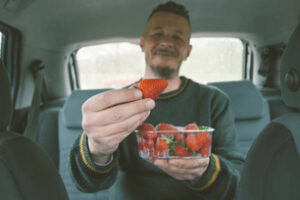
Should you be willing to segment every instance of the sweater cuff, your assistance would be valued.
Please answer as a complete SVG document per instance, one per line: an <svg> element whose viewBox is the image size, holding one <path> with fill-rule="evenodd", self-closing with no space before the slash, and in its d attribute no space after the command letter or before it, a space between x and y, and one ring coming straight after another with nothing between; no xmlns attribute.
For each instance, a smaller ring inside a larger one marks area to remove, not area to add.
<svg viewBox="0 0 300 200"><path fill-rule="evenodd" d="M210 157L210 162L208 167L205 173L199 178L192 181L188 181L187 183L188 187L192 189L192 190L201 191L202 191L210 187L215 181L221 169L220 161L217 155L213 154Z"/></svg>
<svg viewBox="0 0 300 200"><path fill-rule="evenodd" d="M112 153L110 156L110 157L109 161L106 163L105 164L94 162L97 166L106 166L110 164L111 163L112 163L114 157Z"/></svg>
<svg viewBox="0 0 300 200"><path fill-rule="evenodd" d="M91 156L88 146L88 141L87 143L88 138L84 131L80 138L79 144L80 156L80 157L86 168L96 173L100 174L104 174L109 173L112 169L115 163L115 156L113 156L113 160L106 165L100 166L93 162Z"/></svg>

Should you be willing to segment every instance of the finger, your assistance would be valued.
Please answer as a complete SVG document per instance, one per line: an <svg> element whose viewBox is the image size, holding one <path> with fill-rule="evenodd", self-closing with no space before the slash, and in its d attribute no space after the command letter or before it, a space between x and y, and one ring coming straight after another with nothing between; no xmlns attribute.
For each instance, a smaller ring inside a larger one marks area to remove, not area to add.
<svg viewBox="0 0 300 200"><path fill-rule="evenodd" d="M84 125L88 125L92 126L94 125L103 126L123 121L126 119L144 112L153 109L155 105L155 102L151 99L141 99L143 100L139 100L111 107L100 112L91 112L83 117L83 123L89 123Z"/></svg>
<svg viewBox="0 0 300 200"><path fill-rule="evenodd" d="M154 163L156 166L162 169L166 172L174 174L183 174L188 173L189 169L183 168L178 168L177 166L171 165L170 165L169 161L161 159L159 160L155 160Z"/></svg>
<svg viewBox="0 0 300 200"><path fill-rule="evenodd" d="M200 166L196 168L190 169L184 168L180 168L173 166L169 165L168 170L173 173L180 174L191 174L195 176L201 176L203 173L207 168L207 166Z"/></svg>
<svg viewBox="0 0 300 200"><path fill-rule="evenodd" d="M179 168L188 169L192 169L201 167L205 167L208 166L209 162L209 157L205 158L195 159L171 159L169 162L170 165Z"/></svg>
<svg viewBox="0 0 300 200"><path fill-rule="evenodd" d="M168 163L167 159L155 159L153 162L153 164L160 168L165 169L169 168L168 167Z"/></svg>
<svg viewBox="0 0 300 200"><path fill-rule="evenodd" d="M198 177L201 177L204 172L205 172L206 168L207 167L201 167L192 169L188 169L178 168L175 166L170 165L170 162L167 160L161 159L157 159L152 162L163 171L174 178L178 180L192 180Z"/></svg>
<svg viewBox="0 0 300 200"><path fill-rule="evenodd" d="M125 89L111 90L100 93L95 95L91 97L83 104L82 109L83 112L87 112L91 111L93 112L100 111L107 108L111 107L111 106L137 100L142 98L142 93L140 90L133 88L127 88Z"/></svg>
<svg viewBox="0 0 300 200"><path fill-rule="evenodd" d="M192 180L196 178L195 175L191 174L183 174L169 173L169 175L175 178L175 179L183 181L184 180Z"/></svg>
<svg viewBox="0 0 300 200"><path fill-rule="evenodd" d="M163 171L170 176L178 180L192 180L196 178L197 176L198 178L198 175L186 173L179 173L173 172L167 169L163 168L161 168L162 170Z"/></svg>
<svg viewBox="0 0 300 200"><path fill-rule="evenodd" d="M92 153L93 152L110 153L116 150L121 142L131 133L129 132L127 132L123 131L125 132L120 132L113 135L108 135L104 137L102 135L98 134L90 134L88 135L89 141L90 143L94 144L92 149L90 149ZM137 123L136 126L138 125Z"/></svg>
<svg viewBox="0 0 300 200"><path fill-rule="evenodd" d="M128 135L139 125L149 116L150 112L151 111L147 111L140 113L129 118L120 122L104 126L93 126L93 128L91 129L87 128L87 130L85 129L86 132L91 133L92 136L94 140L99 140L96 138L102 138L118 134L122 133L126 133Z"/></svg>
<svg viewBox="0 0 300 200"><path fill-rule="evenodd" d="M196 177L192 174L186 174L182 176L179 177L182 178L178 180L194 180Z"/></svg>

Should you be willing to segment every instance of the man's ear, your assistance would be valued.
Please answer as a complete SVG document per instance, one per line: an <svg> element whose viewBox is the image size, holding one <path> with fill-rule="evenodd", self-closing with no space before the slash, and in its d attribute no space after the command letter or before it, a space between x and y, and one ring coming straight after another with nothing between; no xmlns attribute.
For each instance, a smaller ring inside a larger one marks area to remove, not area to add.
<svg viewBox="0 0 300 200"><path fill-rule="evenodd" d="M140 47L142 51L143 53L144 51L144 42L145 38L144 35L141 35L140 38Z"/></svg>
<svg viewBox="0 0 300 200"><path fill-rule="evenodd" d="M192 45L189 44L187 48L186 56L185 56L184 60L188 60L187 59L190 55L192 49Z"/></svg>

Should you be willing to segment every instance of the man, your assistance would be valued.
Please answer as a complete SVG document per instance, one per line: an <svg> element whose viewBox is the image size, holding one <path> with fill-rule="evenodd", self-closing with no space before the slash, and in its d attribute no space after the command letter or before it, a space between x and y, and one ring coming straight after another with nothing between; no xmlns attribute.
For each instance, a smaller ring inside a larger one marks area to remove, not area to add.
<svg viewBox="0 0 300 200"><path fill-rule="evenodd" d="M170 199L232 199L235 195L243 160L237 149L234 122L228 99L224 94L217 89L196 83L189 79L179 76L179 70L181 63L189 57L192 47L189 43L191 30L188 13L184 7L173 2L168 2L155 8L148 19L144 34L140 38L140 49L145 53L146 67L143 78L167 78L169 83L163 94L155 102L150 99L143 99L141 91L134 88L107 91L96 95L87 100L82 107L83 121L82 119L83 133L75 143L71 153L71 171L75 181L80 189L87 192L92 192L112 187L111 199L161 199L165 200ZM178 126L183 126L191 122L215 128L212 145L212 156L202 159L173 159L167 160L157 159L152 162L148 162L139 157L136 135L132 133L143 121L156 125L160 123L168 123Z"/></svg>

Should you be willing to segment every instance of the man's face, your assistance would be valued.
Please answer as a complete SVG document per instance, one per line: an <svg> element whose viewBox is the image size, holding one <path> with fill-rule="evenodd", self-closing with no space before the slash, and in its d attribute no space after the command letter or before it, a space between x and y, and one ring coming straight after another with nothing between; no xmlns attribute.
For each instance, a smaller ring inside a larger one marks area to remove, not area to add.
<svg viewBox="0 0 300 200"><path fill-rule="evenodd" d="M187 21L184 17L174 14L166 12L156 12L150 19L147 25L145 33L141 36L140 41L140 45L142 50L145 54L147 67L150 67L153 72L163 78L170 78L177 74L179 70L181 64L183 60L186 60L190 53L192 48L189 43L190 35L190 29Z"/></svg>

